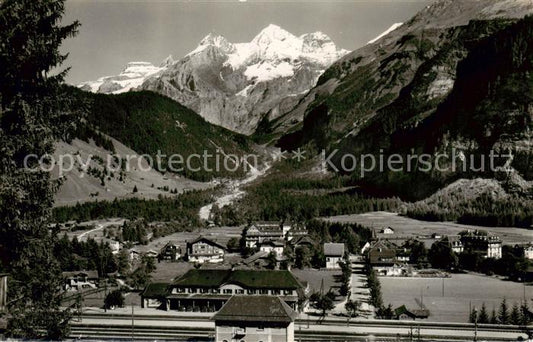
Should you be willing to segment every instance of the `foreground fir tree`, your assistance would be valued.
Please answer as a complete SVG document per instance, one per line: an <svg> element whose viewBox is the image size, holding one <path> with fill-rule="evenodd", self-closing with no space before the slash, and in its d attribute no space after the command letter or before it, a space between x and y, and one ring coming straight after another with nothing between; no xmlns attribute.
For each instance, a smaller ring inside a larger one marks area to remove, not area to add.
<svg viewBox="0 0 533 342"><path fill-rule="evenodd" d="M30 339L44 338L56 340L68 335L70 312L61 308L61 271L52 250L57 240L56 232L49 230L49 221L53 200L54 185L47 172L27 168L24 164L25 156L32 155L42 156L53 153L53 143L60 138L66 138L66 133L74 124L74 112L78 112L78 104L71 103L70 99L63 95L62 84L66 71L50 77L50 72L62 64L66 56L59 53L59 46L64 39L75 35L78 25L77 21L65 27L60 25L64 9L64 0L0 0L0 244L1 270L11 275L8 297L9 305L8 335ZM33 168L37 165L34 159L28 166Z"/></svg>

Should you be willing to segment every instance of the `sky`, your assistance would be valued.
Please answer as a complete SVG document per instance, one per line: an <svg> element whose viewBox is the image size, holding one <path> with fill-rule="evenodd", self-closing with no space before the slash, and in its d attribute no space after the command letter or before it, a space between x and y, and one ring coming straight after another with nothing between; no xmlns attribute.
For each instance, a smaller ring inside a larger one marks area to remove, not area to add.
<svg viewBox="0 0 533 342"><path fill-rule="evenodd" d="M70 55L62 67L72 67L66 81L74 84L120 73L129 61L145 61L158 65L170 54L179 59L195 48L203 37L211 32L219 34L234 43L251 41L267 24L275 24L296 35L319 31L326 33L339 47L352 50L362 46L395 23L406 21L434 0L376 0L372 1L348 0L323 1L294 0L290 1L282 0L139 0L67 0L64 24L79 20L82 25L77 36L64 42L61 51Z"/></svg>

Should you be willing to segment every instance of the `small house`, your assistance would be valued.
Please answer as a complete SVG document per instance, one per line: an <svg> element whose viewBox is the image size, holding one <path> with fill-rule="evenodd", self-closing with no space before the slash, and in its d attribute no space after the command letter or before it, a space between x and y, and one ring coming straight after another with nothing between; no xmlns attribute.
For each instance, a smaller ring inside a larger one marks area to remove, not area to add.
<svg viewBox="0 0 533 342"><path fill-rule="evenodd" d="M265 341L288 342L294 342L294 322L297 316L296 312L277 296L246 296L234 295L227 302L212 319L215 321L215 342L242 341Z"/></svg>
<svg viewBox="0 0 533 342"><path fill-rule="evenodd" d="M326 269L339 269L340 267L339 262L342 261L345 253L345 247L343 243L324 243L324 253L326 261Z"/></svg>
<svg viewBox="0 0 533 342"><path fill-rule="evenodd" d="M390 228L392 227L388 227L383 229L379 232L382 234L387 235L393 235L395 233L394 229Z"/></svg>
<svg viewBox="0 0 533 342"><path fill-rule="evenodd" d="M162 247L159 253L158 258L159 260L176 261L180 258L182 254L181 247L177 244L171 241L170 241Z"/></svg>
<svg viewBox="0 0 533 342"><path fill-rule="evenodd" d="M94 270L88 271L81 271L63 272L62 274L64 281L64 289L67 291L77 291L87 289L94 289L98 287L98 281L99 279L98 272Z"/></svg>
<svg viewBox="0 0 533 342"><path fill-rule="evenodd" d="M274 253L278 259L282 257L283 256L284 248L284 242L279 240L274 241L270 240L272 241L266 241L261 243L260 246L260 250L261 252L265 252L269 254Z"/></svg>

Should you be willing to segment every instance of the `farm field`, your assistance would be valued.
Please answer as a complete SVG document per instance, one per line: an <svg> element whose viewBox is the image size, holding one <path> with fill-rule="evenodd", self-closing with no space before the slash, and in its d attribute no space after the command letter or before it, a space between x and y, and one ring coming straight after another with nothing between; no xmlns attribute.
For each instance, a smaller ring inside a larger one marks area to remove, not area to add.
<svg viewBox="0 0 533 342"><path fill-rule="evenodd" d="M443 235L456 235L460 232L467 229L475 230L475 229L488 231L497 235L501 238L503 243L508 245L521 244L528 242L533 242L533 230L529 230L520 228L502 227L485 227L459 224L452 222L435 222L421 221L398 215L397 213L383 212L369 212L369 213L329 217L324 219L329 222L352 223L360 224L376 230L376 234L382 228L389 227L393 228L395 232L393 235L387 235L377 234L390 240L411 238L416 237L430 244L433 241L428 241L433 233Z"/></svg>
<svg viewBox="0 0 533 342"><path fill-rule="evenodd" d="M227 244L230 239L235 237L240 239L243 227L222 227L204 228L200 227L192 231L177 232L163 237L154 238L146 245L138 245L133 248L140 252L145 252L150 250L159 251L167 242L171 241L185 248L186 241L190 241L202 236L213 239L222 244ZM100 220L85 222L79 224L79 226L87 226L87 230L79 230L66 233L70 239L76 237L80 240L87 240L89 237L98 241L104 238L104 228L113 226L118 227L124 223L124 219L114 218L115 219Z"/></svg>
<svg viewBox="0 0 533 342"><path fill-rule="evenodd" d="M510 310L513 304L524 300L524 292L531 308L533 293L533 286L498 279L486 276L471 274L452 274L452 278L408 278L380 277L383 294L384 305L391 303L394 309L404 304L409 308L418 309L420 301L431 313L428 321L443 322L457 322L468 323L470 305L480 308L485 303L489 316L494 307L498 313L499 306L504 298L506 299ZM443 281L444 283L444 297L443 294Z"/></svg>

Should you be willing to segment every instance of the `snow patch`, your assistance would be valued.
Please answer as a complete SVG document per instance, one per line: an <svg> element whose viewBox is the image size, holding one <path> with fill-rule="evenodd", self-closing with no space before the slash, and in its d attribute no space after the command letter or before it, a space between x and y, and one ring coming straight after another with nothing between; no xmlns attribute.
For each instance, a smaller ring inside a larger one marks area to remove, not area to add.
<svg viewBox="0 0 533 342"><path fill-rule="evenodd" d="M290 77L294 75L294 70L292 65L287 62L283 62L278 64L272 64L268 62L263 62L249 66L248 66L244 73L245 76L249 79L255 79L260 82L266 81L277 78L286 77Z"/></svg>
<svg viewBox="0 0 533 342"><path fill-rule="evenodd" d="M402 23L395 23L384 32L375 38L369 41L367 44L372 44L376 42L382 38L386 36L404 24Z"/></svg>

